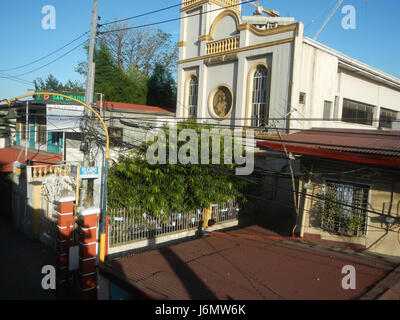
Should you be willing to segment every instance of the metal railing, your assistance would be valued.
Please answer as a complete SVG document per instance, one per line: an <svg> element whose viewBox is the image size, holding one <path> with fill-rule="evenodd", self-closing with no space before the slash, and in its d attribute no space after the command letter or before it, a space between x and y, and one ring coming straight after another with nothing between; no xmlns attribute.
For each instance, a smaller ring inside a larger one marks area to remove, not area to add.
<svg viewBox="0 0 400 320"><path fill-rule="evenodd" d="M199 228L202 222L203 216L202 209L184 213L174 213L165 219L148 215L144 212L141 217L138 217L133 214L134 209L122 209L124 210L112 211L110 213L110 223L109 232L110 246L138 240L149 239L156 237L158 235L171 233Z"/></svg>
<svg viewBox="0 0 400 320"><path fill-rule="evenodd" d="M238 218L239 211L239 207L238 203L226 203L226 204L222 206L217 204L212 205L212 220L213 218L216 224L233 220L237 220Z"/></svg>
<svg viewBox="0 0 400 320"><path fill-rule="evenodd" d="M110 218L109 229L109 245L114 246L134 241L149 239L154 238L158 236L198 229L202 227L203 219L203 210L200 209L188 212L180 213L173 213L167 218L154 217L144 213L139 216L134 214L135 209L110 210L109 214ZM237 219L239 211L237 204L228 204L224 206L213 206L212 211L212 218L218 223Z"/></svg>

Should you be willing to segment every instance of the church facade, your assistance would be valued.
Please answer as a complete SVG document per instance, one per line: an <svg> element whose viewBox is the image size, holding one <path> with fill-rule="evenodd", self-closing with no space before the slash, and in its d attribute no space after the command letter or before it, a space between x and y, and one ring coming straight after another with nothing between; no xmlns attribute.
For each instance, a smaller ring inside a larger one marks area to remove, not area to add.
<svg viewBox="0 0 400 320"><path fill-rule="evenodd" d="M178 119L196 118L201 122L236 127L261 127L271 125L284 129L306 129L314 127L381 129L395 129L400 115L400 79L369 66L304 36L304 28L302 23L288 17L242 16L240 0L184 0L181 10L178 74L177 107L176 115Z"/></svg>

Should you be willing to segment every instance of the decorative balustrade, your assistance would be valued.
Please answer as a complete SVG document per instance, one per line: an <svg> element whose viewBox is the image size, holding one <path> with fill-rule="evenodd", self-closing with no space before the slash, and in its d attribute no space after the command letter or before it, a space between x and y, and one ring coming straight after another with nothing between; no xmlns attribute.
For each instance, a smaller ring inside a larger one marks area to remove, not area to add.
<svg viewBox="0 0 400 320"><path fill-rule="evenodd" d="M241 1L239 0L214 0L213 2L222 6L237 10L240 10L240 5ZM204 0L183 0L183 8L185 8L197 4L195 3L200 3Z"/></svg>
<svg viewBox="0 0 400 320"><path fill-rule="evenodd" d="M235 37L213 42L207 44L207 54L221 53L226 52L239 48L239 36Z"/></svg>
<svg viewBox="0 0 400 320"><path fill-rule="evenodd" d="M52 166L33 166L28 168L29 171L30 169L30 178L34 180L46 178L46 177L51 175L58 176L70 176L71 174L71 170L72 170L70 165L56 165Z"/></svg>

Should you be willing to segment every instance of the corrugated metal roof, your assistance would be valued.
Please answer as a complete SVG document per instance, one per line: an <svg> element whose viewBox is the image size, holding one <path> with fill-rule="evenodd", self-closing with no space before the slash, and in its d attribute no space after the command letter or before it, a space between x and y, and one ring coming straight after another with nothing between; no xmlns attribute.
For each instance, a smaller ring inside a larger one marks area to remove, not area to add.
<svg viewBox="0 0 400 320"><path fill-rule="evenodd" d="M173 115L174 113L166 109L160 107L154 106L141 105L125 103L118 102L104 101L103 102L103 106L108 109L120 110L135 111L140 111L153 112L169 114ZM100 101L97 101L97 105L99 108L100 104Z"/></svg>
<svg viewBox="0 0 400 320"><path fill-rule="evenodd" d="M330 251L311 248L307 246L262 238L276 234L259 226L250 226L231 232L237 235L243 234L245 237L216 235L125 257L105 263L108 267L131 284L150 294L155 293L158 298L175 300L220 299L246 300L287 299L348 299L355 298L363 294L367 288L383 277L391 269L362 257L349 256L342 253L335 253L334 260ZM357 290L343 290L341 286L341 268L347 264L355 265L358 271ZM255 235L260 237L249 238L244 235Z"/></svg>
<svg viewBox="0 0 400 320"><path fill-rule="evenodd" d="M0 172L13 172L12 163L17 160L21 163L25 164L24 148L20 146L15 146L11 147L0 149ZM62 161L62 156L58 154L32 149L28 148L27 159L33 162L33 164L43 164L43 162L51 164L55 164L58 161Z"/></svg>
<svg viewBox="0 0 400 320"><path fill-rule="evenodd" d="M283 138L283 142L288 146L293 145L316 149L336 151L346 153L366 154L391 157L400 157L400 131L361 130L349 129L338 129L315 128L308 130L287 135ZM265 147L269 144L262 141L258 141L256 146ZM269 141L275 141L280 143L280 139L270 139Z"/></svg>

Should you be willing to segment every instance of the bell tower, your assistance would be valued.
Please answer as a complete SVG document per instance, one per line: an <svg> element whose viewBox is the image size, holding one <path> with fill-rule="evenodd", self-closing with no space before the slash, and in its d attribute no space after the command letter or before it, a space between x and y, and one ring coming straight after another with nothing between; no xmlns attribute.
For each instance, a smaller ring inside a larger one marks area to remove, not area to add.
<svg viewBox="0 0 400 320"><path fill-rule="evenodd" d="M241 0L182 0L180 30L180 39L177 45L180 47L179 60L183 60L192 58L203 55L204 48L202 48L202 37L208 33L212 24L217 16L226 9L232 10L236 12L240 15L241 13Z"/></svg>

